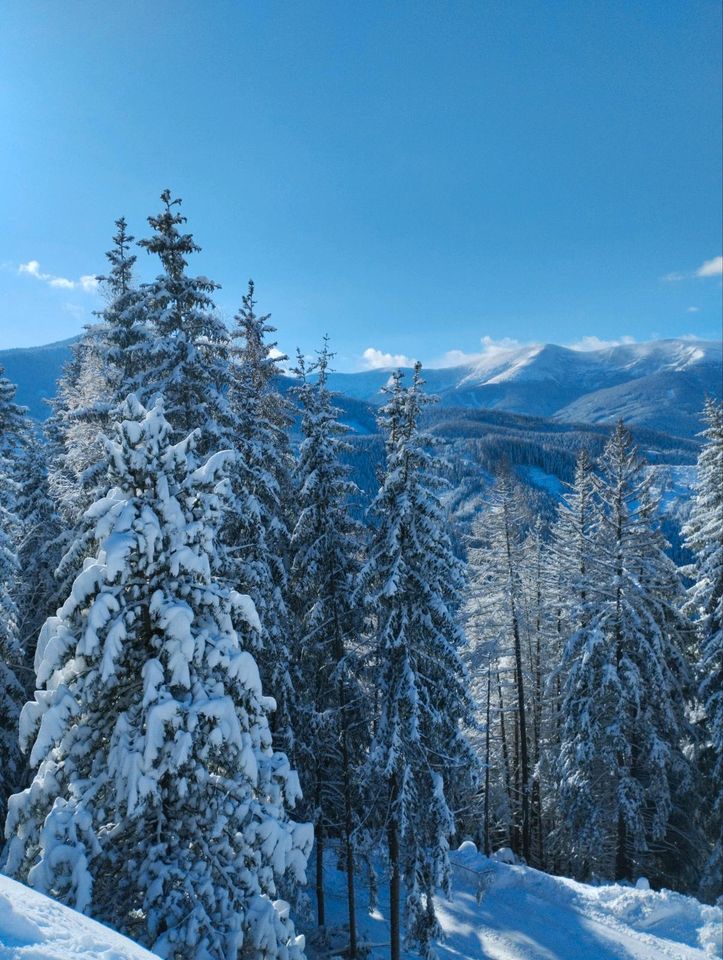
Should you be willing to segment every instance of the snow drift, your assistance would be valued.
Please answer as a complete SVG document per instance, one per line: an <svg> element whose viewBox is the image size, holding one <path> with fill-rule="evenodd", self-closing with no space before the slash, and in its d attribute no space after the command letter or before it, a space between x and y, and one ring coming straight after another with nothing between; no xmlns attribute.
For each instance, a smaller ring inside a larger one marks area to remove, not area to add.
<svg viewBox="0 0 723 960"><path fill-rule="evenodd" d="M453 900L437 898L436 907L446 940L437 947L439 960L637 960L710 960L721 955L722 910L668 890L652 891L642 881L637 888L615 884L593 886L549 875L525 866L505 863L505 856L488 858L478 852L473 843L466 843L450 855L454 866ZM384 960L388 957L387 898L386 882L380 877L380 900L378 909L361 918L360 930L363 940L371 945L370 960ZM328 865L327 911L331 914L329 923L343 925L345 880L330 858ZM360 912L366 904L366 888L359 884ZM313 960L315 946L313 933L309 932L308 956ZM331 956L328 945L324 944L318 955ZM404 960L412 960L416 954L406 951Z"/></svg>
<svg viewBox="0 0 723 960"><path fill-rule="evenodd" d="M156 955L101 924L58 903L7 877L0 875L0 960L105 960L157 960Z"/></svg>

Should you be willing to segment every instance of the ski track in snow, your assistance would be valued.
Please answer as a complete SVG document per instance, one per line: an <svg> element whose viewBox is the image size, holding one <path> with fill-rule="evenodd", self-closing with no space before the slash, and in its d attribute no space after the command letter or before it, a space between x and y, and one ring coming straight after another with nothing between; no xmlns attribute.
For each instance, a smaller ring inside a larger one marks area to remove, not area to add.
<svg viewBox="0 0 723 960"><path fill-rule="evenodd" d="M522 866L513 866L483 857L468 844L451 855L454 865L453 899L437 898L438 917L447 937L437 948L439 960L710 960L721 956L722 911L674 892L643 890L615 884L592 886L553 876ZM364 912L369 901L366 885L360 880L358 888L361 939L376 945L371 949L371 960L388 960L387 898L386 879L379 875L379 909L370 915ZM327 911L330 926L345 924L345 878L330 857L327 866ZM312 923L307 926L310 960L317 956L332 957L329 946L315 947ZM404 960L415 960L417 955L407 950L403 952Z"/></svg>

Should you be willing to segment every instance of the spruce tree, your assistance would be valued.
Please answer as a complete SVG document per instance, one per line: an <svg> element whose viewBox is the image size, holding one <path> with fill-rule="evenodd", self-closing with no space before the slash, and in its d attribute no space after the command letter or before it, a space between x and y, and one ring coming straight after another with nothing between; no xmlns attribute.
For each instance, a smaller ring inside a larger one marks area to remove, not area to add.
<svg viewBox="0 0 723 960"><path fill-rule="evenodd" d="M707 898L714 899L720 895L723 872L723 843L721 835L723 820L723 404L709 398L704 409L706 428L703 434L706 442L698 458L698 475L691 515L684 529L685 543L694 556L693 563L687 572L694 581L688 591L687 610L696 624L699 648L697 671L699 682L699 698L704 710L704 733L703 766L710 789L712 802L708 820L708 831L712 849L704 872L702 891Z"/></svg>
<svg viewBox="0 0 723 960"><path fill-rule="evenodd" d="M18 610L15 599L19 575L17 544L21 534L21 525L17 515L17 500L19 489L17 478L17 461L21 454L26 428L24 409L15 403L16 386L3 376L4 369L0 366L0 752L0 817L4 816L7 797L18 787L23 764L19 749L17 728L19 714L24 698L23 684L25 663L19 636Z"/></svg>
<svg viewBox="0 0 723 960"><path fill-rule="evenodd" d="M302 409L302 439L296 469L299 515L292 537L292 590L299 627L297 672L303 696L298 704L296 753L307 807L313 813L315 833L317 918L319 926L325 926L324 855L327 843L336 836L342 837L347 883L347 900L350 938L349 957L357 955L354 836L361 818L358 791L359 769L366 750L367 717L360 683L359 642L362 625L353 596L357 591L361 550L361 526L350 517L350 500L358 492L340 458L350 448L343 438L348 429L340 423L328 384L330 353L326 339L316 361L308 366L299 352L296 372L303 382L294 390Z"/></svg>
<svg viewBox="0 0 723 960"><path fill-rule="evenodd" d="M688 667L685 660L686 626L678 611L682 587L677 571L665 552L666 544L657 527L657 505L646 473L627 429L619 422L604 450L600 477L596 481L596 521L587 567L579 588L580 604L570 617L577 626L567 643L564 655L561 745L558 769L560 803L571 846L570 857L578 875L625 879L652 870L665 842L675 800L683 801L692 784L692 771L682 749L688 730L686 708L690 692Z"/></svg>
<svg viewBox="0 0 723 960"><path fill-rule="evenodd" d="M440 481L428 447L430 438L420 431L419 418L429 398L422 392L421 366L417 363L410 388L403 388L400 371L392 375L388 401L379 415L386 442L386 465L382 485L372 507L378 522L364 574L367 601L376 612L375 685L380 708L370 753L370 779L384 787L383 817L389 852L391 948L392 960L400 960L400 880L406 884L406 939L419 944L425 957L433 955L433 941L441 935L433 903L435 888L450 889L449 842L455 830L455 818L447 797L476 787L476 760L461 727L472 722L467 676L459 655L464 639L457 617L464 580L462 566L452 553L445 516L438 496Z"/></svg>
<svg viewBox="0 0 723 960"><path fill-rule="evenodd" d="M212 295L219 285L205 276L190 276L187 271L189 256L200 250L190 234L181 232L187 218L180 213L181 199L173 199L169 189L160 195L163 207L159 215L149 217L148 221L154 232L151 238L140 240L140 246L160 259L162 272L155 280L141 287L146 321L152 328L151 342L138 353L151 351L141 362L146 380L145 396L163 395L167 415L179 439L198 427L202 432L196 456L229 446L230 417L227 394L229 379L228 354L228 331L216 313Z"/></svg>
<svg viewBox="0 0 723 960"><path fill-rule="evenodd" d="M292 660L293 637L288 578L290 524L294 514L291 455L288 436L291 419L290 404L279 394L275 383L281 363L286 359L267 336L275 331L267 315L257 315L254 286L250 281L232 332L234 362L232 366L229 403L233 426L232 435L236 456L231 475L234 496L224 532L224 540L228 547L227 575L236 586L251 596L259 613L262 629L257 656L264 686L275 698L277 706L271 721L275 744L291 755L294 748L293 725L295 694Z"/></svg>
<svg viewBox="0 0 723 960"><path fill-rule="evenodd" d="M230 454L218 452L197 467L198 432L175 444L160 401L148 412L131 395L115 442L107 443L113 488L88 510L95 527L95 555L87 559L64 605L44 625L36 654L38 692L21 714L21 739L36 775L27 789L10 799L6 831L9 842L6 870L41 891L105 921L174 960L244 956L290 960L303 956L303 938L296 938L286 905L276 899L276 883L287 873L292 883L302 881L312 828L289 822L286 810L299 796L298 779L285 756L272 750L267 716L272 703L264 696L247 637L260 627L252 602L218 579L218 533L228 488L222 476Z"/></svg>

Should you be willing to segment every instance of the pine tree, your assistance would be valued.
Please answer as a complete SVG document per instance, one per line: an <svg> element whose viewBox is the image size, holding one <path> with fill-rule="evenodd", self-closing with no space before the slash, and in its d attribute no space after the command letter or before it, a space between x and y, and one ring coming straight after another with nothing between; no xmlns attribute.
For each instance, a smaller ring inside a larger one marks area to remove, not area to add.
<svg viewBox="0 0 723 960"><path fill-rule="evenodd" d="M453 555L438 494L439 482L428 447L429 438L419 431L419 417L429 398L422 393L421 366L417 363L410 388L402 387L400 371L392 375L388 401L380 412L380 424L385 434L387 459L383 483L372 507L379 521L364 573L368 603L376 610L375 688L379 698L379 712L370 755L370 778L385 787L385 815L390 871L391 960L400 960L400 880L405 879L407 939L420 945L425 957L433 954L432 942L441 935L432 897L437 886L450 891L449 843L455 829L455 819L447 798L467 784L470 795L476 787L476 761L461 728L472 721L468 681L459 653L464 637L456 619L463 585L463 566Z"/></svg>
<svg viewBox="0 0 723 960"><path fill-rule="evenodd" d="M357 652L362 626L354 599L358 584L362 528L350 517L349 500L358 492L339 457L350 447L342 438L348 429L341 424L327 383L331 356L326 338L314 364L308 366L299 352L296 372L303 382L294 390L302 408L302 440L296 469L299 515L291 540L293 558L291 568L295 608L300 626L298 677L305 696L298 706L296 754L308 807L312 810L315 828L317 914L319 926L325 926L324 854L328 838L342 836L347 880L347 895L350 938L349 957L357 956L354 835L359 826L358 782L360 762L365 755L368 724L359 678L360 668Z"/></svg>
<svg viewBox="0 0 723 960"><path fill-rule="evenodd" d="M216 313L212 295L219 285L204 276L188 276L188 256L200 250L192 235L180 232L187 219L179 211L181 199L173 199L168 189L161 194L163 210L147 219L155 234L140 241L140 246L159 257L163 271L155 280L142 286L143 304L152 333L149 356L141 360L146 380L146 396L162 395L168 416L178 437L182 437L198 427L202 432L197 452L198 456L229 446L230 415L227 396L229 380L228 349L228 331Z"/></svg>
<svg viewBox="0 0 723 960"><path fill-rule="evenodd" d="M689 673L684 655L686 626L677 609L682 585L656 525L657 505L650 488L650 479L625 427L619 422L604 450L601 476L596 481L596 519L587 568L578 583L580 603L570 616L575 627L564 652L561 746L558 769L560 802L570 844L569 855L579 875L626 879L650 870L666 839L676 794L680 799L691 786L692 772L681 748L688 731L685 713L689 692Z"/></svg>
<svg viewBox="0 0 723 960"><path fill-rule="evenodd" d="M10 799L6 833L9 841L7 871L40 890L112 924L173 960L246 956L291 960L302 957L303 942L295 936L286 905L276 899L276 883L287 872L293 882L302 881L312 828L289 822L286 810L299 796L298 779L283 754L272 752L267 716L271 701L263 696L258 671L246 639L259 625L252 602L219 581L217 537L228 487L222 476L229 453L217 453L196 469L198 432L175 444L160 401L148 412L131 395L115 442L107 444L113 488L88 511L95 525L95 556L86 561L64 606L44 625L36 656L38 690L21 715L21 738L36 774L29 788Z"/></svg>
<svg viewBox="0 0 723 960"><path fill-rule="evenodd" d="M288 577L290 526L293 513L292 460L289 444L290 406L274 386L280 365L286 359L266 337L276 329L269 324L269 315L256 315L253 282L249 286L235 321L232 352L236 361L232 366L229 403L233 424L233 442L237 455L231 475L234 495L224 535L229 557L227 574L233 583L252 597L263 626L257 655L264 688L274 695L277 705L271 722L275 745L291 755L294 749L293 719L295 682L292 673L293 630L290 610Z"/></svg>
<svg viewBox="0 0 723 960"><path fill-rule="evenodd" d="M706 745L703 765L712 788L712 801L709 822L709 831L712 848L703 878L703 892L710 900L720 895L723 870L723 841L721 835L723 820L723 404L709 398L704 411L706 442L698 458L698 479L690 518L683 531L687 548L694 554L694 561L688 572L693 581L688 593L687 609L696 624L700 651L698 660L699 698L704 710Z"/></svg>
<svg viewBox="0 0 723 960"><path fill-rule="evenodd" d="M6 799L18 786L23 764L18 745L17 723L24 696L22 678L25 665L22 648L19 641L18 612L15 597L19 572L17 549L21 528L16 512L17 508L18 483L16 477L16 464L25 440L25 411L15 403L16 386L6 379L0 366L0 750L2 758L0 765L0 817L4 816Z"/></svg>

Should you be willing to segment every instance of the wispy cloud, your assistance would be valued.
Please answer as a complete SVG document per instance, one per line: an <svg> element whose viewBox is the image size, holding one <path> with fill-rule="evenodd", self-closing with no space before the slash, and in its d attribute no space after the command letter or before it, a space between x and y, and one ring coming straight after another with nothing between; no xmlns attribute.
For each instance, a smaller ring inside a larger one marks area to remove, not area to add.
<svg viewBox="0 0 723 960"><path fill-rule="evenodd" d="M686 311L688 313L696 313L700 311L700 308L697 306L689 306Z"/></svg>
<svg viewBox="0 0 723 960"><path fill-rule="evenodd" d="M664 275L661 279L665 282L675 282L692 279L702 279L723 276L723 256L716 256L702 263L696 270L687 273L675 271Z"/></svg>
<svg viewBox="0 0 723 960"><path fill-rule="evenodd" d="M18 273L28 275L52 287L67 290L79 289L89 293L95 292L98 286L98 279L93 275L83 275L76 280L70 279L41 271L39 261L31 260L25 263L21 263L18 268Z"/></svg>
<svg viewBox="0 0 723 960"><path fill-rule="evenodd" d="M612 339L603 339L593 335L588 335L575 342L567 344L570 349L583 352L599 350L617 346L634 344L636 341L633 336L627 335Z"/></svg>
<svg viewBox="0 0 723 960"><path fill-rule="evenodd" d="M381 369L397 367L412 367L415 361L403 354L393 354L385 352L373 347L370 347L365 349L362 355L362 362L364 369Z"/></svg>

